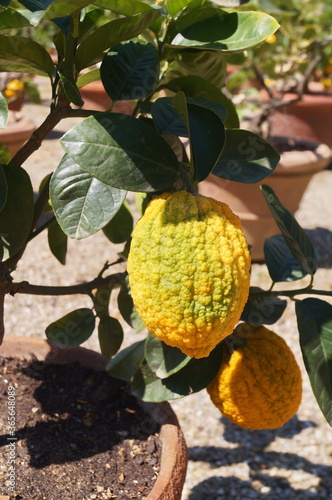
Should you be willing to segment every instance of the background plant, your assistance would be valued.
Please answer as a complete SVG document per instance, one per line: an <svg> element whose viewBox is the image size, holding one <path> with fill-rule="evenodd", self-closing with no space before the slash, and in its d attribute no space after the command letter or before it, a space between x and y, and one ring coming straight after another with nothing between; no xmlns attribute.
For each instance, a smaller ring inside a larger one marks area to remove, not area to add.
<svg viewBox="0 0 332 500"><path fill-rule="evenodd" d="M276 31L278 23L268 14L240 9L238 4L246 2L226 1L226 8L208 1L167 0L155 6L145 2L100 0L91 4L88 0L55 1L26 0L13 4L8 0L1 0L0 20L4 32L0 36L0 65L6 71L30 72L49 78L52 95L49 114L31 138L9 162L0 166L0 300L2 317L4 299L7 294L25 293L50 295L84 293L91 297L91 308L79 308L46 326L46 336L51 343L61 348L69 348L87 341L97 326L102 354L109 360L108 369L114 375L128 381L134 394L148 401L175 399L203 389L213 380L219 368L223 350L232 345L230 339L217 346L207 358L196 360L183 355L178 349L169 347L148 333L146 338L119 352L124 334L119 322L109 315L108 304L114 289L120 287L117 306L125 321L138 331L144 329L133 305L125 271L108 275L110 266L107 262L93 281L67 287L57 287L15 281L15 270L28 244L44 230L48 231L50 250L62 265L65 261L68 237L79 239L90 237L101 229L112 242L125 244L119 259L125 261L129 250L133 219L125 199L128 191L137 193L138 208L142 211L153 194L176 189L186 189L195 193L197 185L211 173L223 178L247 183L262 182L278 164L279 156L270 144L251 132L239 129L239 120L233 102L223 93L226 71L226 61L230 54L240 54L261 43ZM324 300L309 297L301 301L301 295L332 295L329 291L314 290L313 282L316 266L315 252L305 233L267 185L262 185L262 191L283 235L270 238L265 245L266 261L272 280L271 289L265 290L253 286L241 319L249 323L270 325L279 320L287 306L286 297L296 298L300 342L315 395L326 418L331 424L331 334L332 306ZM23 164L60 121L73 116L83 119L61 138L64 155L56 169L45 178L35 201L31 182ZM133 116L81 109L83 102L79 89L84 85L100 78L113 104L119 100L134 101ZM34 33L49 22L57 55L55 63L41 42L11 31L27 27ZM297 290L274 291L274 283L293 281L308 275L308 286ZM6 99L0 97L0 125L5 128L8 115ZM46 211L49 215L45 223L37 225ZM183 138L188 141L187 151L183 145ZM162 90L167 97L159 97Z"/></svg>

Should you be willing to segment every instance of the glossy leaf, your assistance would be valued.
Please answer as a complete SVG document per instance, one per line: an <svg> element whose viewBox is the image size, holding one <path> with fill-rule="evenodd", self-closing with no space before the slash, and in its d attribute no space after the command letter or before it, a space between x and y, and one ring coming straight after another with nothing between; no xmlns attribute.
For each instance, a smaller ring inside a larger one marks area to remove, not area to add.
<svg viewBox="0 0 332 500"><path fill-rule="evenodd" d="M225 52L236 52L245 50L253 47L261 43L278 29L279 25L275 19L267 14L260 12L249 11L237 12L228 12L210 7L204 6L179 17L173 24L170 31L170 35L174 35L172 42L172 46L200 47L221 50Z"/></svg>
<svg viewBox="0 0 332 500"><path fill-rule="evenodd" d="M163 138L154 130L143 122L131 116L115 113L99 113L80 122L64 135L61 142L65 150L82 169L100 181L110 186L131 191L153 192L167 188L176 181L179 175L179 168L178 161L173 151Z"/></svg>
<svg viewBox="0 0 332 500"><path fill-rule="evenodd" d="M144 359L144 347L145 341L143 340L132 344L128 347L119 352L111 361L107 364L106 369L111 375L117 378L130 382L133 378L140 367Z"/></svg>
<svg viewBox="0 0 332 500"><path fill-rule="evenodd" d="M159 56L157 51L153 45L139 40L130 40L113 46L104 58L100 68L101 78L105 89L107 93L114 101L119 100L142 99L150 95L155 91L159 78Z"/></svg>
<svg viewBox="0 0 332 500"><path fill-rule="evenodd" d="M77 239L85 238L95 233L108 223L120 207L126 195L126 192L107 185L88 174L66 154L61 160L51 179L50 186L50 196L55 215L61 228L67 236Z"/></svg>
<svg viewBox="0 0 332 500"><path fill-rule="evenodd" d="M131 383L131 392L137 397L149 402L158 402L177 399L199 391L207 387L212 381L218 373L222 359L222 346L218 345L211 353L208 357L199 359L191 359L182 369L170 376L164 379L160 379L152 370L148 364L143 364L136 373Z"/></svg>
<svg viewBox="0 0 332 500"><path fill-rule="evenodd" d="M81 88L86 85L90 83L95 81L100 80L100 68L96 68L92 70L82 74L79 76L76 83L78 88Z"/></svg>
<svg viewBox="0 0 332 500"><path fill-rule="evenodd" d="M67 243L68 239L66 234L64 233L56 220L53 220L51 224L49 225L48 230L48 241L50 249L52 253L61 264L65 265L66 261L67 249Z"/></svg>
<svg viewBox="0 0 332 500"><path fill-rule="evenodd" d="M111 47L123 41L135 38L147 28L160 16L160 12L155 9L149 9L141 13L130 17L120 18L105 24L97 29L81 43L77 50L75 57L76 69L80 71L85 68L93 65L102 60L105 51Z"/></svg>
<svg viewBox="0 0 332 500"><path fill-rule="evenodd" d="M95 322L95 317L92 310L87 308L80 308L69 313L48 326L45 331L47 339L52 345L62 349L67 349L79 346L91 336L94 330Z"/></svg>
<svg viewBox="0 0 332 500"><path fill-rule="evenodd" d="M108 360L116 354L120 348L123 340L123 330L121 325L119 321L115 318L108 316L104 315L100 317L100 321L98 327L98 335L101 353L106 360Z"/></svg>
<svg viewBox="0 0 332 500"><path fill-rule="evenodd" d="M274 219L283 235L286 243L291 253L301 266L308 274L312 275L316 272L317 266L317 261L314 249L310 240L305 232L298 223L292 214L283 206L271 187L262 184L261 188Z"/></svg>
<svg viewBox="0 0 332 500"><path fill-rule="evenodd" d="M6 128L8 121L8 108L7 101L1 92L0 93L0 129L2 129Z"/></svg>
<svg viewBox="0 0 332 500"><path fill-rule="evenodd" d="M71 14L83 8L92 3L91 0L53 0L50 4L46 10L44 17L45 19L49 19L60 18Z"/></svg>
<svg viewBox="0 0 332 500"><path fill-rule="evenodd" d="M145 342L145 358L151 370L155 373L157 377L163 379L168 377L182 369L191 359L190 357L185 355L180 349L166 345L165 343L149 333Z"/></svg>
<svg viewBox="0 0 332 500"><path fill-rule="evenodd" d="M137 333L141 332L145 327L135 308L130 292L130 289L128 283L128 278L122 285L120 291L118 295L118 307L121 314L123 318L131 327L135 329Z"/></svg>
<svg viewBox="0 0 332 500"><path fill-rule="evenodd" d="M79 107L83 106L84 102L82 99L74 78L72 71L69 64L65 61L62 61L58 67L58 71L61 81L63 89L68 99L75 105Z"/></svg>
<svg viewBox="0 0 332 500"><path fill-rule="evenodd" d="M29 175L23 168L16 166L4 166L3 169L5 175L7 187L7 196L6 201L0 213L0 260L5 260L19 251L25 243L30 232L33 218L34 204L33 191Z"/></svg>
<svg viewBox="0 0 332 500"><path fill-rule="evenodd" d="M301 279L307 275L307 273L300 265L291 253L282 235L275 235L265 240L264 247L265 262L271 277L274 282L284 282L295 281Z"/></svg>
<svg viewBox="0 0 332 500"><path fill-rule="evenodd" d="M7 183L3 168L1 164L0 165L0 211L4 208L7 198L8 189L7 187Z"/></svg>
<svg viewBox="0 0 332 500"><path fill-rule="evenodd" d="M51 58L46 49L33 40L20 36L12 36L0 35L0 66L2 70L35 73L44 76L51 76L54 70L54 65Z"/></svg>
<svg viewBox="0 0 332 500"><path fill-rule="evenodd" d="M220 178L243 183L257 183L272 173L276 167L280 159L280 155L269 143L259 136L249 131L245 130L233 129L235 130L226 130L226 138L223 152L212 173Z"/></svg>
<svg viewBox="0 0 332 500"><path fill-rule="evenodd" d="M251 287L249 297L247 302L241 315L241 320L249 323L258 324L264 324L269 325L273 324L281 318L287 306L287 300L281 299L271 294L270 296L266 291L263 295L264 290L258 287Z"/></svg>
<svg viewBox="0 0 332 500"><path fill-rule="evenodd" d="M296 311L298 326L300 337L300 343L306 369L308 373L311 385L319 406L328 423L332 426L332 308L331 304L316 298L308 298L301 301L296 301Z"/></svg>
<svg viewBox="0 0 332 500"><path fill-rule="evenodd" d="M173 79L168 82L165 87L176 92L183 91L186 96L191 97L196 97L217 102L223 105L227 113L224 119L226 126L230 128L239 128L239 120L234 105L231 100L226 97L218 88L205 78L199 76L189 75Z"/></svg>
<svg viewBox="0 0 332 500"><path fill-rule="evenodd" d="M103 227L103 232L108 239L112 242L116 244L122 243L126 241L130 238L131 233L133 229L133 217L130 210L127 202L125 201L121 206L119 210L107 225Z"/></svg>

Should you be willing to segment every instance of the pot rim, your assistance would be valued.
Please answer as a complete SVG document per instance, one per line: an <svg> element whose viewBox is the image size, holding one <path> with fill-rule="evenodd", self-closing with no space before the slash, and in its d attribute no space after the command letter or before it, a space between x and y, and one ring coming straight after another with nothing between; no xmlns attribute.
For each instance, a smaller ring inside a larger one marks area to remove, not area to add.
<svg viewBox="0 0 332 500"><path fill-rule="evenodd" d="M146 500L180 500L186 474L188 457L187 448L182 431L176 416L169 402L155 403L146 403L137 399L150 416L161 426L160 435L162 445L160 471L155 483L150 493L146 496ZM83 347L77 347L69 349L60 349L50 345L46 339L34 337L17 336L6 334L0 349L0 353L2 357L14 358L24 360L44 361L48 363L65 364L77 361L82 365L101 371L105 369L107 362L100 353Z"/></svg>

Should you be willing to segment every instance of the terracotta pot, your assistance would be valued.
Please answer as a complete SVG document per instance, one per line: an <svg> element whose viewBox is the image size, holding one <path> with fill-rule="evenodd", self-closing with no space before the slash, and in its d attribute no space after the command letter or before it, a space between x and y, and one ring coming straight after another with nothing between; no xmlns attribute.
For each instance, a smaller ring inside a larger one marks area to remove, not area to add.
<svg viewBox="0 0 332 500"><path fill-rule="evenodd" d="M102 84L101 80L97 80L86 85L80 89L81 96L84 101L84 105L81 109L90 109L100 111L107 111L111 107L112 101L106 92ZM131 102L123 100L123 101L117 101L112 111L130 115L131 115L133 111L133 106Z"/></svg>
<svg viewBox="0 0 332 500"><path fill-rule="evenodd" d="M331 159L331 149L326 145L308 141L301 141L293 139L296 143L309 146L307 150L301 151L288 151L281 154L281 159L274 172L260 183L252 184L247 184L220 179L213 175L209 175L207 179L199 184L199 193L209 196L224 202L241 218L243 229L249 243L252 247L251 253L253 262L265 261L263 249L265 239L280 232L272 216L264 197L259 188L260 184L266 184L271 186L283 204L294 214L298 209L304 193L310 181L315 173L327 167Z"/></svg>
<svg viewBox="0 0 332 500"><path fill-rule="evenodd" d="M186 474L187 464L187 450L184 437L175 414L168 403L147 403L141 402L142 406L161 427L160 436L162 444L161 467L156 482L145 500L180 500ZM97 370L104 370L106 362L100 354L94 351L80 347L62 350L52 346L44 339L5 335L3 343L0 348L0 356L35 361L43 361L51 363L64 364L78 362L82 365Z"/></svg>
<svg viewBox="0 0 332 500"><path fill-rule="evenodd" d="M274 135L290 136L317 141L326 144L332 149L332 94L305 94L302 100L297 102L280 108L270 116L271 134ZM292 99L296 98L296 94L286 94L285 99Z"/></svg>
<svg viewBox="0 0 332 500"><path fill-rule="evenodd" d="M35 124L32 120L19 116L12 112L10 112L9 117L8 124L6 128L0 131L0 143L5 144L8 148L12 156L17 152L30 137L32 133L36 128Z"/></svg>

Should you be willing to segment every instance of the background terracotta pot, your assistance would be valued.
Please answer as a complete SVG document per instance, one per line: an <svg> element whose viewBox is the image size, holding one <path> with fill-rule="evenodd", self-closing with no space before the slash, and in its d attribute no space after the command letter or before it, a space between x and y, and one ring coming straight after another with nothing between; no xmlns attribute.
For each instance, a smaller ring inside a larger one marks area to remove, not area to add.
<svg viewBox="0 0 332 500"><path fill-rule="evenodd" d="M169 403L146 403L138 401L154 420L161 426L160 437L162 444L161 467L156 482L145 500L180 500L185 479L188 459L185 440L177 419ZM70 349L59 349L50 345L46 340L38 338L21 337L6 335L0 349L1 357L38 361L44 361L49 363L64 364L78 362L82 365L97 370L104 370L106 362L104 358L97 352L81 347Z"/></svg>
<svg viewBox="0 0 332 500"><path fill-rule="evenodd" d="M279 108L278 111L274 112L270 118L271 131L271 135L275 135L290 136L317 141L326 144L332 149L332 94L305 94L301 101ZM296 98L296 94L287 94L283 97L287 100Z"/></svg>
<svg viewBox="0 0 332 500"><path fill-rule="evenodd" d="M259 186L263 183L271 186L283 204L294 214L299 207L300 202L309 183L315 173L327 167L331 159L331 151L327 145L309 141L294 140L292 141L307 149L300 151L295 150L282 153L280 162L273 173L262 182L254 184L247 184L220 179L215 176L211 175L199 185L199 193L206 195L227 203L230 207L241 219L243 229L249 243L252 247L251 253L253 261L260 262L264 260L264 253L263 248L265 239L280 232L273 218ZM284 138L278 138L281 142Z"/></svg>
<svg viewBox="0 0 332 500"><path fill-rule="evenodd" d="M101 80L97 80L86 85L80 89L81 96L84 101L83 109L91 109L99 111L107 111L111 107L112 103L111 99L106 92L102 84ZM123 101L117 101L112 111L130 115L131 115L133 111L133 106L131 102L123 100Z"/></svg>
<svg viewBox="0 0 332 500"><path fill-rule="evenodd" d="M0 131L0 143L5 144L8 148L12 156L17 152L30 137L33 132L36 128L35 123L31 120L27 118L22 117L10 111L9 116L8 124L6 128Z"/></svg>

